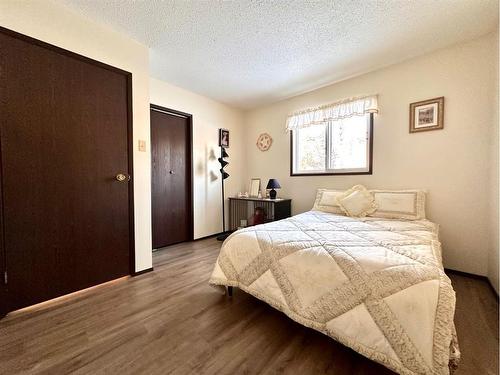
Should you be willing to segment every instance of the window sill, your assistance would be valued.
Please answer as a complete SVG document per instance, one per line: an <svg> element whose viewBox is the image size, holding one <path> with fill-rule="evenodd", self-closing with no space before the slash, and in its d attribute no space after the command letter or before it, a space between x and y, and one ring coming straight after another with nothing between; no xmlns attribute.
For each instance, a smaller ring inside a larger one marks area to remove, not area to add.
<svg viewBox="0 0 500 375"><path fill-rule="evenodd" d="M334 173L330 172L324 173L317 172L313 173L290 173L291 178L292 177L309 176L328 176L341 175L339 176L346 175L372 175L372 171L369 171L365 172L338 172Z"/></svg>

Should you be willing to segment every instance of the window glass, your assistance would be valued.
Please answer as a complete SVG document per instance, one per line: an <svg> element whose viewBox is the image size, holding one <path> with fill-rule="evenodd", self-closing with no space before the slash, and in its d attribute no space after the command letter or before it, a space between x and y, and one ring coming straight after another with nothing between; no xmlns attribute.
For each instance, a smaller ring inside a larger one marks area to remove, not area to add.
<svg viewBox="0 0 500 375"><path fill-rule="evenodd" d="M355 116L353 117L333 122L329 125L331 129L330 137L329 138L331 147L329 149L330 153L329 162L329 169L358 169L367 167L367 156L368 146L367 148L368 137L367 120L363 117Z"/></svg>
<svg viewBox="0 0 500 375"><path fill-rule="evenodd" d="M292 175L309 174L330 174L371 173L371 155L370 148L373 116L368 114L364 116L356 116L322 125L315 125L292 131Z"/></svg>
<svg viewBox="0 0 500 375"><path fill-rule="evenodd" d="M325 154L326 156L326 125L316 125L297 130L298 135L297 144L297 165L299 170L304 171L320 171L325 169L326 161Z"/></svg>

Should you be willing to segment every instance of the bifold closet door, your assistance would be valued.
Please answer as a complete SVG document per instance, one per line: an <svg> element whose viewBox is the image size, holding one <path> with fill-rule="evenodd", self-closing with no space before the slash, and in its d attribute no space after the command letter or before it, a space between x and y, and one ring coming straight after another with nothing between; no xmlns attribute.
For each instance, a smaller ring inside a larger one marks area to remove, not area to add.
<svg viewBox="0 0 500 375"><path fill-rule="evenodd" d="M189 117L183 116L152 108L150 113L151 123L152 180L152 227L153 249L159 248L191 239L191 206L190 165L191 161L190 121Z"/></svg>
<svg viewBox="0 0 500 375"><path fill-rule="evenodd" d="M40 42L0 29L0 96L1 178L4 264L8 277L6 286L10 311L114 279L130 273L132 239L130 210L131 205L129 145L130 110L129 105L129 84L130 74Z"/></svg>

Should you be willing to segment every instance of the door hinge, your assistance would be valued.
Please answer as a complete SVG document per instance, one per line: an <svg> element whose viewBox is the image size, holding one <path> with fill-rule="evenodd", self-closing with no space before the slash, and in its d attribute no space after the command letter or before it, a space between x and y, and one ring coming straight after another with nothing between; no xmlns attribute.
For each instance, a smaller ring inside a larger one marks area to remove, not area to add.
<svg viewBox="0 0 500 375"><path fill-rule="evenodd" d="M4 271L4 284L7 285L8 283L8 275L7 271Z"/></svg>

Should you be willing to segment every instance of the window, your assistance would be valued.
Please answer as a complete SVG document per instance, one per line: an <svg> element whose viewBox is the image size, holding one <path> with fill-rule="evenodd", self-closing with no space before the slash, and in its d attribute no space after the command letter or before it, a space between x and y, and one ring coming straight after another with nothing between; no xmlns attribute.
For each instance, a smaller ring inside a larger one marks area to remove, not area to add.
<svg viewBox="0 0 500 375"><path fill-rule="evenodd" d="M323 174L327 175L344 174L372 174L372 158L373 114L369 113L361 116L355 116L318 125L313 125L297 129L291 131L291 176Z"/></svg>

